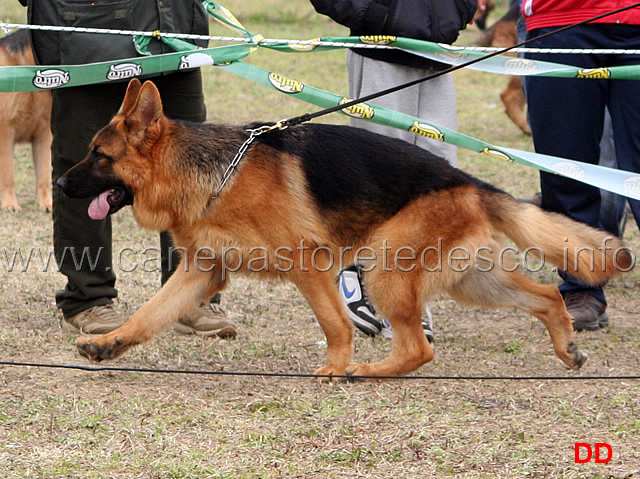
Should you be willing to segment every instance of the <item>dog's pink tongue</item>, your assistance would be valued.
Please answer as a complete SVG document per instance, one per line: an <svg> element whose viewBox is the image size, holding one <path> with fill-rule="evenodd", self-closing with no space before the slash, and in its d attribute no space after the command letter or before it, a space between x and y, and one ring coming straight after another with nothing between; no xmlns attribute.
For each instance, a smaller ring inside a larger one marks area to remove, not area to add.
<svg viewBox="0 0 640 479"><path fill-rule="evenodd" d="M90 204L88 209L88 213L89 217L95 220L101 220L107 217L110 210L110 206L107 199L112 190L109 190L104 192L97 197L92 200Z"/></svg>

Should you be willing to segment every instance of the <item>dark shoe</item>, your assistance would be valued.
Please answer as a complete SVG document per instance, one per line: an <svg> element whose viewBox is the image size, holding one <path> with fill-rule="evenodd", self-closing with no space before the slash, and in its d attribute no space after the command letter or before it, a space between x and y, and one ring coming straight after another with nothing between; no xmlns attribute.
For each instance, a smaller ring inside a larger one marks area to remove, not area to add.
<svg viewBox="0 0 640 479"><path fill-rule="evenodd" d="M339 293L344 302L347 307L348 316L356 327L365 334L369 336L375 336L381 333L382 325L375 315L375 310L368 302L363 290L361 275L359 270L356 266L352 266L341 271L339 278Z"/></svg>
<svg viewBox="0 0 640 479"><path fill-rule="evenodd" d="M210 303L207 305L203 305L183 317L174 325L174 329L179 333L184 335L193 334L206 337L216 336L222 338L235 338L237 334L237 330L234 324L227 319L226 313L220 305L215 303Z"/></svg>
<svg viewBox="0 0 640 479"><path fill-rule="evenodd" d="M609 324L609 318L605 311L606 305L591 295L585 292L578 291L565 294L564 299L567 310L572 318L573 326L574 330L578 331L589 330L595 330L605 327Z"/></svg>
<svg viewBox="0 0 640 479"><path fill-rule="evenodd" d="M116 313L111 304L94 306L69 318L64 318L61 322L61 326L64 331L72 334L93 335L101 335L109 333L119 327L124 323L124 319Z"/></svg>

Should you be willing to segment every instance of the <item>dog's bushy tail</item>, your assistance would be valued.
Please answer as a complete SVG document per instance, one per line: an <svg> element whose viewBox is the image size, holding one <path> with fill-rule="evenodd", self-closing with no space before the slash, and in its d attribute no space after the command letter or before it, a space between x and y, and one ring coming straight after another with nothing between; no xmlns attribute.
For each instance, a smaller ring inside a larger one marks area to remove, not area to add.
<svg viewBox="0 0 640 479"><path fill-rule="evenodd" d="M626 248L620 239L609 233L598 230L573 220L561 214L549 213L534 205L521 202L505 193L499 192L490 192L485 190L483 196L493 226L514 241L521 252L526 250L541 257L543 262L548 262L567 272L571 275L590 284L596 285L621 272L629 271L633 266L634 258L630 249Z"/></svg>

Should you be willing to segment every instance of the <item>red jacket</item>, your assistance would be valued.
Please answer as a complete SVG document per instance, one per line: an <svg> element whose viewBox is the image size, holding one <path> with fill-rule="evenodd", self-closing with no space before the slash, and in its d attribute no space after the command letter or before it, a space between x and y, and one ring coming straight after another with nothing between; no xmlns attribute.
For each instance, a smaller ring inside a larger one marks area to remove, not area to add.
<svg viewBox="0 0 640 479"><path fill-rule="evenodd" d="M549 27L558 27L580 22L605 13L637 3L637 0L522 0L522 12L526 20L527 30ZM602 18L593 23L616 23L640 25L640 6L617 14Z"/></svg>

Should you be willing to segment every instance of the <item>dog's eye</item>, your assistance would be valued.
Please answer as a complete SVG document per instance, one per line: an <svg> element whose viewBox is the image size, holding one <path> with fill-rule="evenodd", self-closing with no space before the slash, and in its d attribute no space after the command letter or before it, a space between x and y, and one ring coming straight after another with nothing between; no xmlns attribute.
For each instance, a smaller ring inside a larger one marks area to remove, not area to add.
<svg viewBox="0 0 640 479"><path fill-rule="evenodd" d="M101 152L97 150L93 150L91 154L91 159L92 163L96 163L109 164L113 163L113 159L112 157Z"/></svg>

